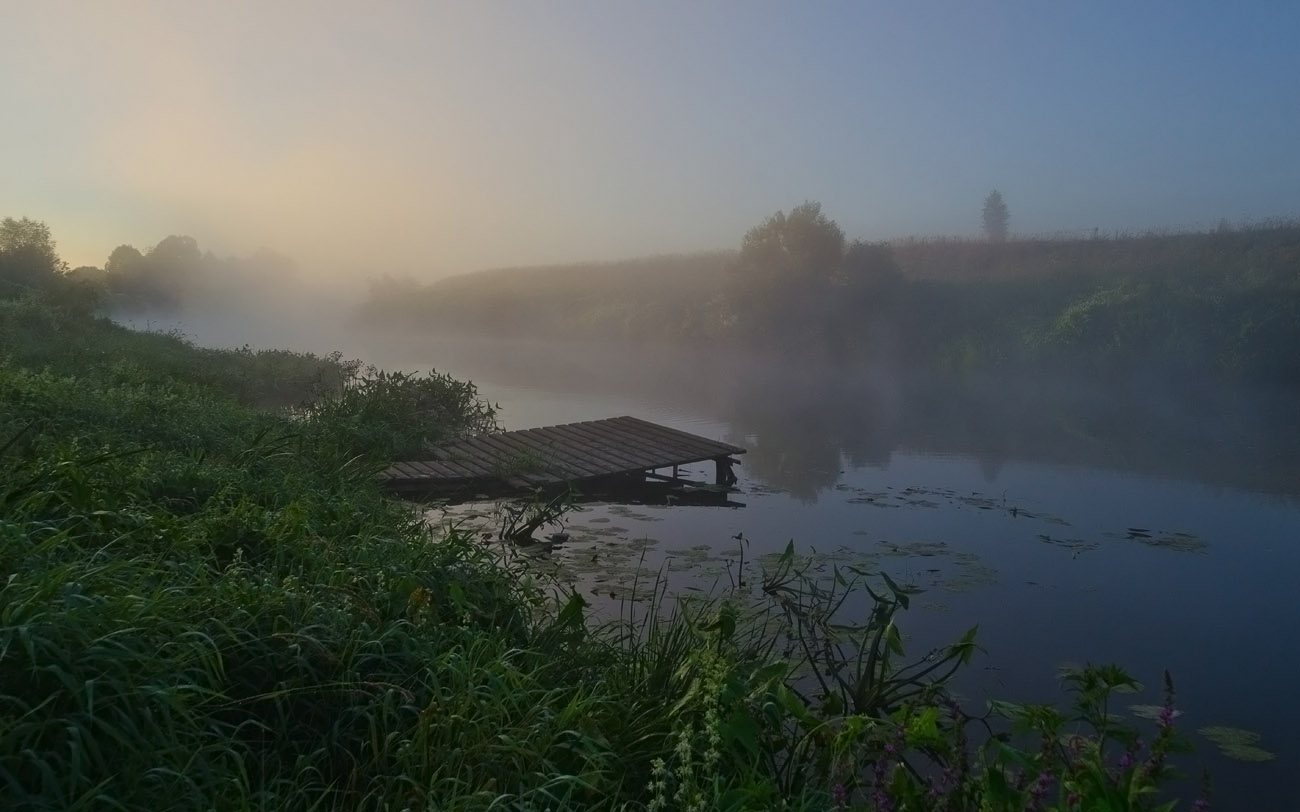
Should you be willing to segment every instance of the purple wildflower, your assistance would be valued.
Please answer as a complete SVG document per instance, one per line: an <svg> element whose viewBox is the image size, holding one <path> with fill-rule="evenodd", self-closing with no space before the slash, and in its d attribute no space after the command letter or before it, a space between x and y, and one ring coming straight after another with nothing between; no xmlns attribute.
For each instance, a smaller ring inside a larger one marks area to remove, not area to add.
<svg viewBox="0 0 1300 812"><path fill-rule="evenodd" d="M957 774L952 766L946 766L939 775L930 779L930 785L926 798L932 803L936 802L951 791L957 785Z"/></svg>
<svg viewBox="0 0 1300 812"><path fill-rule="evenodd" d="M893 812L894 808L891 800L886 792L878 787L874 794L874 809L878 812Z"/></svg>
<svg viewBox="0 0 1300 812"><path fill-rule="evenodd" d="M1160 727L1168 727L1172 725L1172 720L1177 714L1171 703L1167 702L1161 709L1158 715L1158 723Z"/></svg>
<svg viewBox="0 0 1300 812"><path fill-rule="evenodd" d="M1047 793L1049 786L1053 779L1049 772L1041 772L1030 790L1030 796L1026 808L1027 812L1035 812L1041 809L1043 801Z"/></svg>
<svg viewBox="0 0 1300 812"><path fill-rule="evenodd" d="M847 790L843 783L839 782L834 785L832 793L836 811L841 812L847 809L848 795Z"/></svg>
<svg viewBox="0 0 1300 812"><path fill-rule="evenodd" d="M1206 770L1202 775L1200 791L1197 798L1191 808L1191 812L1209 812L1210 808L1210 804L1211 786L1209 773Z"/></svg>
<svg viewBox="0 0 1300 812"><path fill-rule="evenodd" d="M900 725L896 732L895 741L884 744L883 751L875 760L873 767L875 789L873 795L876 809L885 812L893 812L894 807L893 802L886 789L895 768L898 758L898 752L905 740L905 729Z"/></svg>

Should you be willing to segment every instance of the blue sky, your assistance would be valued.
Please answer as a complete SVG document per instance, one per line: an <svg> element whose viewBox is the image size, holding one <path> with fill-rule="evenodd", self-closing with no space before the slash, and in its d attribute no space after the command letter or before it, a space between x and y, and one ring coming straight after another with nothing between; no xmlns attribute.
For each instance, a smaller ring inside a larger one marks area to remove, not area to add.
<svg viewBox="0 0 1300 812"><path fill-rule="evenodd" d="M688 2L620 3L64 2L6 3L1 39L0 215L32 216L49 222L69 262L99 264L120 242L146 247L170 233L187 233L220 253L270 246L290 254L323 278L358 278L389 272L431 277L485 267L735 247L747 229L775 211L812 198L856 238L978 233L981 200L993 187L1003 191L1016 233L1192 226L1300 214L1300 3L1110 2Z"/></svg>

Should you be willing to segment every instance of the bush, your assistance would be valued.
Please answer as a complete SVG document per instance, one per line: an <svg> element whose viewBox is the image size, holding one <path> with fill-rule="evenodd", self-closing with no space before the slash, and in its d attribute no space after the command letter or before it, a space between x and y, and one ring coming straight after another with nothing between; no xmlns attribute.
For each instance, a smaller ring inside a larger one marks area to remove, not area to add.
<svg viewBox="0 0 1300 812"><path fill-rule="evenodd" d="M423 376L400 372L386 372L368 366L363 372L346 377L338 392L308 405L303 412L311 437L357 455L365 455L384 462L417 457L433 444L466 436L499 430L494 409L479 397L473 384L459 381L435 371Z"/></svg>

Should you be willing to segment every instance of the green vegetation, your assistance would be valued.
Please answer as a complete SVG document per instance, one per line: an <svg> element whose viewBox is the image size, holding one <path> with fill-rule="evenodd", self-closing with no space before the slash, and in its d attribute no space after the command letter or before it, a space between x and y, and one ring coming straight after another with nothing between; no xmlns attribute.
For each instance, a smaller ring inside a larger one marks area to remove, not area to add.
<svg viewBox="0 0 1300 812"><path fill-rule="evenodd" d="M1184 380L1300 386L1300 356L1290 350L1300 341L1300 222L1279 222L1193 233L1096 236L1088 239L901 240L889 244L850 242L815 203L775 215L745 235L739 252L596 266L487 272L445 280L426 287L392 282L376 287L361 312L363 323L412 330L457 330L529 337L646 341L690 347L702 342L807 360L881 361L952 373L1060 369L1093 377L1122 377L1152 372ZM998 208L990 225L1005 224Z"/></svg>
<svg viewBox="0 0 1300 812"><path fill-rule="evenodd" d="M0 805L7 809L513 809L1025 809L1057 797L1056 809L1154 809L1174 738L1171 688L1147 747L1105 713L1109 694L1134 683L1115 668L1085 669L1070 677L1076 712L1000 704L974 718L948 695L945 682L975 654L974 630L948 648L908 661L898 621L913 593L883 576L835 570L829 578L805 570L791 546L764 577L759 605L729 598L628 608L622 623L596 628L584 617L584 600L455 528L436 539L409 508L381 494L373 474L390 458L432 441L493 428L494 416L470 386L439 376L393 375L307 354L199 350L176 336L136 333L62 304L69 289L61 267L46 263L0 297L0 754ZM875 602L865 618L841 617L846 596L864 588ZM1001 718L1009 723L998 736L973 738ZM534 521L526 510L512 514L516 528Z"/></svg>

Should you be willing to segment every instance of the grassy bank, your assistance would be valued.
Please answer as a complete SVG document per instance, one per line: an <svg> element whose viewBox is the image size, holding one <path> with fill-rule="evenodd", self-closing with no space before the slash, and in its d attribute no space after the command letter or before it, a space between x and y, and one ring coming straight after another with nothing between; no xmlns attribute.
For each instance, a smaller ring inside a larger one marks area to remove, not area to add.
<svg viewBox="0 0 1300 812"><path fill-rule="evenodd" d="M637 677L635 660L605 664L611 650L557 615L470 540L454 534L434 544L409 509L382 496L371 480L383 452L429 438L409 436L408 420L433 417L441 436L485 428L490 416L464 387L445 379L366 376L330 359L275 353L219 353L197 349L174 337L130 333L104 321L63 318L37 302L1 303L0 436L4 438L0 548L0 790L7 808L475 808L590 804L638 793L648 777L647 754L662 749L664 707ZM287 397L286 386L315 404L293 413L255 408Z"/></svg>

